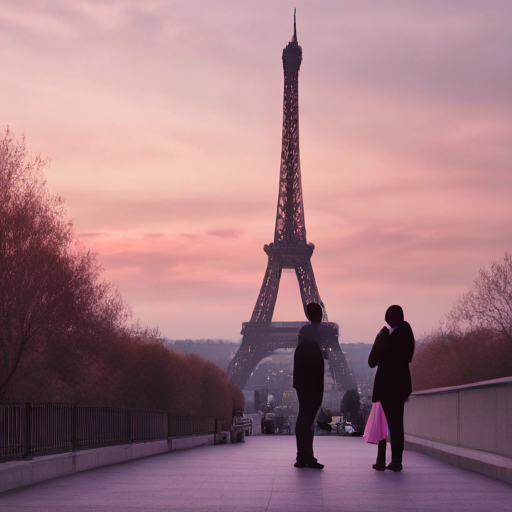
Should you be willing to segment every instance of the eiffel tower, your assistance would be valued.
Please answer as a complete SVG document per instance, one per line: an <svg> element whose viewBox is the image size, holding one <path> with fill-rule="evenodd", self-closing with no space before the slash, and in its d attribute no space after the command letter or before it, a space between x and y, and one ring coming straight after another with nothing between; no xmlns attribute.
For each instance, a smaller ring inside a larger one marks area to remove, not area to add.
<svg viewBox="0 0 512 512"><path fill-rule="evenodd" d="M314 245L307 242L304 215L301 181L299 146L298 79L300 65L302 61L302 49L297 40L296 21L294 13L294 32L292 38L283 51L284 87L282 144L279 192L274 242L264 246L264 250L268 256L268 263L263 282L250 322L243 323L241 333L243 337L241 345L228 367L227 373L230 380L242 388L246 385L257 364L264 358L279 349L297 347L298 329L307 322L271 322L277 297L280 280L283 269L294 269L298 280L304 312L308 303L316 302L322 306L324 312L323 321L327 328L328 333L321 347L329 363L331 374L339 390L356 389L355 380L338 343L339 328L336 323L328 322L327 313L319 295L311 263Z"/></svg>

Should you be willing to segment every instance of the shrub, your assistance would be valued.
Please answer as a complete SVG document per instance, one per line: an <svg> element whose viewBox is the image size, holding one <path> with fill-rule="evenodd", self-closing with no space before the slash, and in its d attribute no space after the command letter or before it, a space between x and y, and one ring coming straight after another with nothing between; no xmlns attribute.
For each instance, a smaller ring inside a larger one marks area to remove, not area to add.
<svg viewBox="0 0 512 512"><path fill-rule="evenodd" d="M157 331L130 324L130 310L124 303L116 288L100 280L101 267L92 253L81 246L71 223L66 218L63 199L48 193L42 171L49 161L39 156L33 161L28 160L24 137L17 141L8 127L0 137L0 368L0 400L63 402L80 404L162 410L176 413L213 416L224 421L231 421L233 409L243 407L243 396L240 390L231 384L221 369L197 356L186 356L172 352L162 344Z"/></svg>

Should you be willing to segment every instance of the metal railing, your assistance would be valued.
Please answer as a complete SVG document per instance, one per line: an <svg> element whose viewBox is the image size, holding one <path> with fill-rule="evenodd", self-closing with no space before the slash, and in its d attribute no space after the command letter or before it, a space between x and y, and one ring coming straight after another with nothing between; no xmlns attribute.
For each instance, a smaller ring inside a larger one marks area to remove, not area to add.
<svg viewBox="0 0 512 512"><path fill-rule="evenodd" d="M164 412L59 404L29 403L0 403L0 462L46 454L110 445L183 436L216 433L216 418L179 415Z"/></svg>
<svg viewBox="0 0 512 512"><path fill-rule="evenodd" d="M182 415L169 414L168 419L168 437L176 437L190 435L197 435L206 432L210 433L216 431L216 422L215 418L207 417L188 416Z"/></svg>

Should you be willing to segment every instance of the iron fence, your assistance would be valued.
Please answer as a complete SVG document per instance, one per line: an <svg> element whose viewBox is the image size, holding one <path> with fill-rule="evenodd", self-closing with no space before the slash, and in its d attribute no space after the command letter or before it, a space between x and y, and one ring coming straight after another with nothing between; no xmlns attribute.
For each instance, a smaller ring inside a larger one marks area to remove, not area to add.
<svg viewBox="0 0 512 512"><path fill-rule="evenodd" d="M215 425L216 421L215 418L178 415L169 415L168 420L168 427L169 437L176 437L188 435L195 435L207 432L214 432L216 428Z"/></svg>
<svg viewBox="0 0 512 512"><path fill-rule="evenodd" d="M158 411L151 411L59 404L29 403L0 403L0 462L46 454L110 445L183 436L214 433L216 429L216 418L185 416Z"/></svg>

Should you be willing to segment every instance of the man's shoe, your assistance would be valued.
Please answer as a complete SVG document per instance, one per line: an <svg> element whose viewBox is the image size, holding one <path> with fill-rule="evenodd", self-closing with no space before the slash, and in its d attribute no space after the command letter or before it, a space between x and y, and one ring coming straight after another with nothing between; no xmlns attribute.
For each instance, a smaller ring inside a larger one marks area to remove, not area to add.
<svg viewBox="0 0 512 512"><path fill-rule="evenodd" d="M385 463L377 463L373 465L372 468L378 471L385 471L386 467Z"/></svg>
<svg viewBox="0 0 512 512"><path fill-rule="evenodd" d="M297 462L294 463L294 467L298 468L302 468L306 467L306 465L302 463L297 461Z"/></svg>
<svg viewBox="0 0 512 512"><path fill-rule="evenodd" d="M386 466L386 469L396 472L398 472L402 471L403 467L401 463L393 463L393 462Z"/></svg>
<svg viewBox="0 0 512 512"><path fill-rule="evenodd" d="M305 466L312 469L320 469L320 470L324 468L324 465L319 463L316 461L305 464L307 465Z"/></svg>

